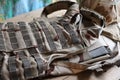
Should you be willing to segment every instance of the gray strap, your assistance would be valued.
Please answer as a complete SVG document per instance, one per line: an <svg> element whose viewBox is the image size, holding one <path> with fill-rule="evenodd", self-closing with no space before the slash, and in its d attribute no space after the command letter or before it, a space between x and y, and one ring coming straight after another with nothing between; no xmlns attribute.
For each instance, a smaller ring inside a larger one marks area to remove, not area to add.
<svg viewBox="0 0 120 80"><path fill-rule="evenodd" d="M28 31L26 27L26 23L24 22L18 22L20 29L21 32L26 45L26 47L31 47L32 45L31 39L30 38L30 34L29 36Z"/></svg>
<svg viewBox="0 0 120 80"><path fill-rule="evenodd" d="M63 34L62 30L61 29L57 24L56 22L50 22L50 23L55 30L59 39L60 39L60 44L61 42L62 46L63 49L68 47L67 44L67 42L64 35Z"/></svg>
<svg viewBox="0 0 120 80"><path fill-rule="evenodd" d="M56 49L56 47L54 43L54 40L50 34L51 34L48 28L47 27L47 26L44 21L38 21L42 28L42 29L44 32L46 36L48 42L51 49L51 51L57 50Z"/></svg>
<svg viewBox="0 0 120 80"><path fill-rule="evenodd" d="M5 47L5 51L7 51L8 52L13 50L10 40L9 35L7 31L7 25L8 27L7 23L3 23L5 24L2 26L2 34L4 38L3 40L4 40Z"/></svg>
<svg viewBox="0 0 120 80"><path fill-rule="evenodd" d="M19 80L19 78L18 74L16 70L17 66L16 63L16 59L14 55L13 57L9 57L8 62L8 66L10 77L11 80Z"/></svg>
<svg viewBox="0 0 120 80"><path fill-rule="evenodd" d="M0 51L5 51L5 47L3 38L2 29L3 23L0 23Z"/></svg>
<svg viewBox="0 0 120 80"><path fill-rule="evenodd" d="M32 23L29 23L30 26L32 30L34 36L36 40L38 49L41 51L39 52L45 52L46 51L44 46L43 45L43 41L40 37L39 28L34 25L36 24Z"/></svg>
<svg viewBox="0 0 120 80"><path fill-rule="evenodd" d="M47 67L45 62L42 60L38 54L33 54L35 55L32 55L37 63L37 66L39 74L43 73L43 72L46 68Z"/></svg>
<svg viewBox="0 0 120 80"><path fill-rule="evenodd" d="M74 3L75 5L75 2L69 1L61 1L54 3L47 6L46 6L41 14L41 17L45 16L46 18L47 16L48 15L56 11L64 9L69 9ZM62 5L62 6L61 7L61 5Z"/></svg>
<svg viewBox="0 0 120 80"><path fill-rule="evenodd" d="M16 36L15 31L15 27L14 29L15 25L12 23L14 22L8 22L7 25L8 28L7 31L9 35L10 40L12 48L14 49L18 49L19 48Z"/></svg>
<svg viewBox="0 0 120 80"><path fill-rule="evenodd" d="M22 62L23 67L24 71L25 78L28 79L32 78L32 77L31 64L28 58L25 54L25 51L20 51L15 53L18 55L19 55L20 59Z"/></svg>
<svg viewBox="0 0 120 80"><path fill-rule="evenodd" d="M23 64L24 72L25 78L28 79L32 78L31 66L29 65L31 65L29 59L28 61L27 57L23 56L21 57L20 58Z"/></svg>
<svg viewBox="0 0 120 80"><path fill-rule="evenodd" d="M29 48L27 49L30 54L31 55L38 54L38 52L35 47L31 47L33 48Z"/></svg>
<svg viewBox="0 0 120 80"><path fill-rule="evenodd" d="M72 44L79 44L80 43L80 39L78 37L77 32L76 32L72 29L72 25L68 22L63 20L59 20L60 25L64 27L64 28L70 35L72 40Z"/></svg>
<svg viewBox="0 0 120 80"><path fill-rule="evenodd" d="M45 62L42 60L39 54L36 49L37 48L32 47L34 48L29 48L27 49L28 51L31 55L32 56L33 56L37 64L37 66L39 74L43 72L44 69L45 71L46 66Z"/></svg>
<svg viewBox="0 0 120 80"><path fill-rule="evenodd" d="M20 57L20 58L25 56L25 51L19 51L14 53Z"/></svg>

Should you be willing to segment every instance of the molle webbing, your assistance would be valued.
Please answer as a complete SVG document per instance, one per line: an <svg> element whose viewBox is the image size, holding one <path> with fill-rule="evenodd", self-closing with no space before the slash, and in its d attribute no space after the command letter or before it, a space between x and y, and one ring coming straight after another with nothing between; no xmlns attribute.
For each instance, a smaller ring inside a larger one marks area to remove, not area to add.
<svg viewBox="0 0 120 80"><path fill-rule="evenodd" d="M28 34L28 29L25 27L27 27L26 23L22 22L17 23L19 24L20 30L22 34L24 41L26 45L26 47L31 47L32 45L32 44L29 33Z"/></svg>
<svg viewBox="0 0 120 80"><path fill-rule="evenodd" d="M16 59L14 55L13 57L9 57L8 62L8 66L10 77L11 80L19 80L19 77L17 72L17 68Z"/></svg>
<svg viewBox="0 0 120 80"><path fill-rule="evenodd" d="M5 50L4 39L3 41L2 29L3 23L0 23L0 51L4 51Z"/></svg>
<svg viewBox="0 0 120 80"><path fill-rule="evenodd" d="M48 65L45 63L45 61L41 58L40 54L38 52L35 47L29 48L21 51L15 52L19 57L22 62L23 68L24 69L24 75L26 79L30 79L36 77L33 73L32 71L33 67L32 67L32 64L30 58L34 58L35 61L37 65L37 67L35 67L37 69L38 72L38 76L41 75L43 73L43 71L45 71L46 70L46 66ZM28 51L30 56L26 56L26 51ZM27 50L25 51L25 50Z"/></svg>
<svg viewBox="0 0 120 80"><path fill-rule="evenodd" d="M45 52L45 47L44 47L42 38L41 37L43 36L41 36L39 28L38 29L35 25L35 23L29 23L30 27L31 27L32 31L37 43L37 46L40 51L41 52Z"/></svg>
<svg viewBox="0 0 120 80"><path fill-rule="evenodd" d="M31 68L31 64L29 59L30 58L25 55L25 51L19 51L15 53L20 57L18 58L22 61L22 65L24 70L24 75L26 79L29 79L33 77L32 74Z"/></svg>
<svg viewBox="0 0 120 80"><path fill-rule="evenodd" d="M8 65L5 66L8 67L9 76L10 80L20 80L21 78L21 74L23 75L26 80L29 79L41 76L42 75L40 74L45 75L45 71L46 71L48 67L48 63L47 63L42 55L47 55L45 54L43 54L48 52L46 46L50 46L49 47L51 52L49 53L55 54L52 52L55 52L59 49L56 49L60 46L59 50L60 49L66 49L70 47L70 44L75 45L80 43L80 40L76 31L71 27L74 27L67 22L61 21L60 20L61 24L59 24L55 21L51 22L51 21L38 20L37 19L35 23L34 21L29 23L23 22L14 23L12 22L1 24L0 25L1 27L2 25L0 32L0 41L3 43L0 43L0 51L4 51L6 55L9 55L8 61ZM66 37L64 33L65 30L70 36L71 42L71 44L70 43L69 45L68 40ZM0 59L0 69L2 69L1 67L2 63L1 62L3 62L2 59ZM49 45L46 45L45 40L48 44ZM22 67L23 72L19 70L21 70ZM25 46L20 46L23 44ZM47 57L49 58L49 55L47 54L48 55ZM2 77L4 78L3 74ZM54 34L53 32L54 30ZM56 37L57 35L57 39ZM58 45L59 43L60 45ZM21 63L21 67L20 65ZM7 41L9 42L6 42Z"/></svg>
<svg viewBox="0 0 120 80"><path fill-rule="evenodd" d="M73 26L69 24L70 23L63 20L60 20L60 24L57 24L59 23L52 21L54 22L48 22L50 21L45 22L44 20L38 20L35 22L27 23L23 22L13 23L14 22L5 23L4 25L2 24L0 25L3 25L2 28L0 31L0 51L11 52L11 51L15 51L28 48L33 47L37 47L39 49L40 53L46 53L47 51L46 46L44 45L46 45L45 41L47 42L50 49L50 51L54 51L57 50L57 46L56 41L57 43L59 39L59 42L62 47L61 49L64 49L70 46L67 45L69 44L67 39L62 29L64 29L68 34L69 36L70 34L71 44L75 45L73 44L79 44L80 42L80 40L77 33L73 28ZM53 27L53 29L56 32L53 36L52 31L52 30L49 29L52 29ZM44 33L44 37L43 35L42 33ZM24 42L24 46L22 45ZM47 37L46 38L46 39L43 38ZM21 44L22 46L22 47L20 46ZM38 24L35 23L37 22ZM30 36L33 35L32 37ZM33 43L34 42L36 43Z"/></svg>
<svg viewBox="0 0 120 80"><path fill-rule="evenodd" d="M28 79L32 78L31 70L31 66L30 62L27 57L22 57L20 58L23 63L24 73L26 79Z"/></svg>
<svg viewBox="0 0 120 80"><path fill-rule="evenodd" d="M30 38L30 34L28 32L29 29L25 27L28 26L23 22L18 22L18 24L16 24L12 22L7 22L9 23L6 23L2 26L0 26L1 27L0 34L0 51L10 52L13 51L24 48L32 47L33 46L32 41ZM20 40L23 40L25 44L25 46L21 48L19 45L20 44L22 44ZM19 38L18 37L17 32L19 32L23 35L19 35ZM19 41L17 40L19 39ZM17 29L18 28L20 29Z"/></svg>
<svg viewBox="0 0 120 80"><path fill-rule="evenodd" d="M6 24L8 25L5 27L7 27L7 31L10 39L11 45L13 50L19 48L16 36L15 31L15 27L14 23L10 22Z"/></svg>
<svg viewBox="0 0 120 80"><path fill-rule="evenodd" d="M55 30L57 34L57 36L60 40L60 42L62 46L63 49L68 47L67 44L67 42L61 28L60 28L56 22L50 22L50 23Z"/></svg>
<svg viewBox="0 0 120 80"><path fill-rule="evenodd" d="M63 20L59 20L60 25L63 26L63 27L70 35L72 42L72 44L79 44L80 43L80 39L79 39L76 31L74 31L72 25L68 22Z"/></svg>
<svg viewBox="0 0 120 80"><path fill-rule="evenodd" d="M45 61L42 60L37 50L35 49L37 48L32 47L34 48L28 48L27 50L34 59L36 61L38 70L38 74L42 73L46 68L46 64Z"/></svg>
<svg viewBox="0 0 120 80"><path fill-rule="evenodd" d="M51 34L49 30L47 25L46 25L44 21L38 21L42 28L43 32L44 32L48 42L50 47L52 51L56 50L56 47L53 41L54 41L54 40L50 34Z"/></svg>
<svg viewBox="0 0 120 80"><path fill-rule="evenodd" d="M43 63L43 60L37 55L33 55L34 58L37 63L38 73L38 74L43 73L43 72L46 68L46 65L44 61Z"/></svg>

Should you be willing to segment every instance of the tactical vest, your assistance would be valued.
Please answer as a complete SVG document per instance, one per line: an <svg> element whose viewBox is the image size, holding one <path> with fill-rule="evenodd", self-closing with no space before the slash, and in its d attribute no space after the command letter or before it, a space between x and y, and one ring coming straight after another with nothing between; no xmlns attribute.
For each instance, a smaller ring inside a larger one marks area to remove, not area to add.
<svg viewBox="0 0 120 80"><path fill-rule="evenodd" d="M26 80L38 77L41 77L51 75L55 75L74 74L85 70L92 65L90 65L90 64L98 61L107 59L112 57L111 52L108 46L100 46L93 50L89 50L87 55L86 51L91 44L87 42L88 40L82 38L84 37L81 37L86 35L79 35L80 32L75 28L75 25L71 24L70 21L73 15L79 12L79 7L77 3L66 1L63 1L49 5L45 7L42 14L42 18L39 18L35 19L29 23L25 22L15 22L17 23L10 22L0 23L0 80ZM104 19L98 14L85 9L81 9L81 11L84 21L84 19L89 21L89 19L94 21L94 19L97 20L95 24L100 26L100 27L104 26ZM68 9L67 13L62 17L52 18L47 18L46 16L52 12L61 9ZM75 57L79 54L80 60L78 60L78 63L71 62L70 58ZM62 73L56 71L58 67L61 71L62 69ZM98 54L95 53L98 52ZM84 24L86 23L85 21ZM86 61L88 62L83 62Z"/></svg>

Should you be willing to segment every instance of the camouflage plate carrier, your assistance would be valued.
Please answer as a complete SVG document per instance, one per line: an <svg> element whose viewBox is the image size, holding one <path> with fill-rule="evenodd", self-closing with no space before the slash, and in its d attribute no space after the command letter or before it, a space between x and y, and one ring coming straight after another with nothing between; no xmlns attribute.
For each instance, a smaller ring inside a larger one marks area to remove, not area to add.
<svg viewBox="0 0 120 80"><path fill-rule="evenodd" d="M41 77L51 75L55 75L74 74L85 70L92 65L89 63L92 63L98 61L102 59L102 60L110 58L112 54L108 46L103 46L95 49L95 51L93 50L88 51L90 55L85 54L85 55L83 54L91 44L83 37L91 37L87 35L80 35L80 31L78 27L73 24L70 23L75 23L74 22L74 18L72 18L74 15L79 13L79 6L77 3L66 1L62 1L50 5L44 8L44 10L41 18L35 19L29 23L25 22L18 22L14 23L12 22L8 22L0 23L0 80L27 80L32 79L37 77ZM83 19L82 23L85 24L92 24L90 25L85 25L88 26L93 26L93 21L96 25L100 26L100 30L105 25L104 22L104 18L100 15L97 13L90 11L86 9L82 9L80 10L81 14L80 19L81 21L81 16L83 17L82 20ZM51 13L61 9L67 9L67 10L66 14L62 17L52 18L47 18L46 16ZM80 59L77 63L71 62L70 58L77 56L75 55L79 55ZM60 67L62 71L59 73L56 71L57 66L62 66L62 68ZM95 36L93 37L98 37L90 31L89 30L89 34L93 34ZM98 51L98 55L94 53ZM86 57L86 55L89 56L89 55L92 57ZM83 61L87 61L90 60L90 62L85 62ZM71 18L73 21L71 22ZM80 25L80 21L78 24Z"/></svg>

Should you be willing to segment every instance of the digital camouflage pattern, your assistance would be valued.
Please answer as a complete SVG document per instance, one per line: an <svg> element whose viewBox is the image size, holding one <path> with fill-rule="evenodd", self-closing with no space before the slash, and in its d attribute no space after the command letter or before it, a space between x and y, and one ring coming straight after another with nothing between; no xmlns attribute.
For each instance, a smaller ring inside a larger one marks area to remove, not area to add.
<svg viewBox="0 0 120 80"><path fill-rule="evenodd" d="M79 10L79 5L76 3L68 1L62 1L49 5L44 8L43 12L40 18L35 19L29 23L25 22L15 22L17 23L10 22L0 23L0 80L27 80L37 78L35 77L56 76L70 74L75 74L88 69L92 70L96 70L102 67L102 66L115 63L115 62L119 60L113 57L115 57L120 53L119 50L119 42L117 41L115 42L108 38L104 36L105 32L104 30L104 34L102 32L103 28L104 29L105 25L105 21L104 16L94 11L89 9L81 8ZM47 14L48 15L53 12L62 9L67 9L67 11L65 15L61 17L53 18L47 18ZM112 44L107 44L110 42ZM111 60L113 62L108 62ZM114 26L118 24L113 25Z"/></svg>
<svg viewBox="0 0 120 80"><path fill-rule="evenodd" d="M81 7L89 8L89 9L97 11L99 13L105 17L106 21L107 24L111 24L112 22L116 22L117 19L115 18L119 18L116 16L120 16L119 11L120 4L120 0L79 0L81 1L80 6Z"/></svg>

